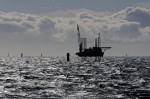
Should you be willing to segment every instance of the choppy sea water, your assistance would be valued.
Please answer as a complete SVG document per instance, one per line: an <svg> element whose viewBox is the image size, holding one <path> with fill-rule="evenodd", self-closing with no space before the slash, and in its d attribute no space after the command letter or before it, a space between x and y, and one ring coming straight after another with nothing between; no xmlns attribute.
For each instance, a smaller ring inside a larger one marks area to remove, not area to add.
<svg viewBox="0 0 150 99"><path fill-rule="evenodd" d="M63 57L22 57L24 58L18 57L0 57L0 98L25 98L23 99L29 98L33 98L37 99L40 98L72 99L142 99L145 97L150 97L150 57L104 57L100 62L96 62L91 58L87 59L87 61L83 61L79 58L75 57L72 57L70 62L66 62L66 59Z"/></svg>

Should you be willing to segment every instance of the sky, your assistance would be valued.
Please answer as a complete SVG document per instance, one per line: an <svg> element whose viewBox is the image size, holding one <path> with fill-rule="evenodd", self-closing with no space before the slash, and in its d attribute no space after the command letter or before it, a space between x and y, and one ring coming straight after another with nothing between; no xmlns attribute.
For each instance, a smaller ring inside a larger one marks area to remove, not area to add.
<svg viewBox="0 0 150 99"><path fill-rule="evenodd" d="M12 56L20 56L20 53L24 53L25 56L40 56L42 52L43 56L65 56L69 52L73 57L77 51L78 53L77 25L78 23L81 33L81 37L87 37L88 47L94 46L94 39L98 33L101 33L102 42L102 46L109 46L113 47L105 52L105 56L125 56L127 52L128 56L150 56L150 20L150 0L0 0L0 56L7 56L8 52Z"/></svg>

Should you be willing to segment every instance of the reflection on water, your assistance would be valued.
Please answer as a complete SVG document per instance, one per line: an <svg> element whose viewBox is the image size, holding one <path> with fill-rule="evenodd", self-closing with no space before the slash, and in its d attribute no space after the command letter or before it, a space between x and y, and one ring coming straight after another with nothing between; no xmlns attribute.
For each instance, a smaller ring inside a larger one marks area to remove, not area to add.
<svg viewBox="0 0 150 99"><path fill-rule="evenodd" d="M94 62L93 59L87 59L87 61L81 61L79 58L75 57L72 58L71 62L66 62L64 57L26 57L22 58L18 57L0 57L0 98L59 98L70 99L74 98L81 99L85 98L86 99L96 98L105 99L119 99L124 98L133 99L137 97L141 98L144 97L150 97L150 57L106 57L101 60L101 62Z"/></svg>

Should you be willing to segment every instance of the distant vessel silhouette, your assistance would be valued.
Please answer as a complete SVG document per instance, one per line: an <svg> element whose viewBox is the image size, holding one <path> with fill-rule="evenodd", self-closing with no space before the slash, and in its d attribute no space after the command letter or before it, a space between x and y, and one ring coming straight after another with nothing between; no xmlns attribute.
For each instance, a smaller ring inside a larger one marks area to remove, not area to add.
<svg viewBox="0 0 150 99"><path fill-rule="evenodd" d="M104 52L109 49L112 47L101 47L101 43L100 32L97 39L96 37L95 40L95 46L93 47L87 48L87 38L81 38L80 36L80 32L78 24L77 25L77 32L78 40L79 48L79 52L76 53L76 55L78 55L80 57L99 57L97 58L102 57L104 56Z"/></svg>

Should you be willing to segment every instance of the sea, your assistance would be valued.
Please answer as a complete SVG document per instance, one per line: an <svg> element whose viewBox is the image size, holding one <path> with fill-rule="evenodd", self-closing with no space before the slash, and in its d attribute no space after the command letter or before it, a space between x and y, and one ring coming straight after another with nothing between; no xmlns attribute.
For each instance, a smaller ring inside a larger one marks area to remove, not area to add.
<svg viewBox="0 0 150 99"><path fill-rule="evenodd" d="M97 61L93 58L88 58L84 59L84 60L78 57L71 57L71 59L68 63L66 60L66 57L48 57L30 56L18 57L14 56L4 57L0 56L0 98L3 99L146 99L150 98L150 57L142 56L122 57L112 56L108 56L104 57Z"/></svg>

